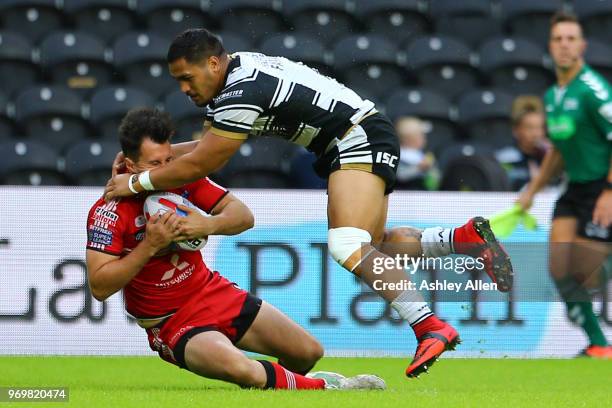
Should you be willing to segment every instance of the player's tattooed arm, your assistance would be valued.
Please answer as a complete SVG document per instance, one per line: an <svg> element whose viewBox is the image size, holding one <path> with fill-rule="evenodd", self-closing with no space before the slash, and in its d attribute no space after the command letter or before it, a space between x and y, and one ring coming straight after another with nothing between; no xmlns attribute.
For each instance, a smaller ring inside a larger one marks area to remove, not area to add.
<svg viewBox="0 0 612 408"><path fill-rule="evenodd" d="M165 190L182 186L196 180L207 176L223 167L239 148L245 139L233 139L217 135L209 130L198 143L194 150L176 159L167 165L156 169L152 170L150 174L151 181L157 190Z"/></svg>
<svg viewBox="0 0 612 408"><path fill-rule="evenodd" d="M142 269L150 259L173 242L178 235L178 216L171 211L161 215L157 214L152 217L147 224L144 240L139 243L129 254L123 257L90 249L86 250L86 260L88 276L88 281L92 295L99 301L103 301L121 289L131 281Z"/></svg>

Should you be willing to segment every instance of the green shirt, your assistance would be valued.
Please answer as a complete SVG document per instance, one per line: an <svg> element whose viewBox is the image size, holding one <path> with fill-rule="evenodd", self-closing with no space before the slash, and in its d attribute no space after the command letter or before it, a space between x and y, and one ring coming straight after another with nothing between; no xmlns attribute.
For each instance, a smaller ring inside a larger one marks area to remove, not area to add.
<svg viewBox="0 0 612 408"><path fill-rule="evenodd" d="M585 64L583 68L569 84L562 88L556 85L547 90L544 100L547 116L547 125L549 137L563 157L565 168L571 182L584 182L606 178L610 167L610 156L612 152L612 89L605 79Z"/></svg>

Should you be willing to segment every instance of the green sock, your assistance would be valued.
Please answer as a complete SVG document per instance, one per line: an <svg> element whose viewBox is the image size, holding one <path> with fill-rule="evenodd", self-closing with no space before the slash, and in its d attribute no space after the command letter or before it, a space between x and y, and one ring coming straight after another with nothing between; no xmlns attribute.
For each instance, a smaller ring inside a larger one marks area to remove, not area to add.
<svg viewBox="0 0 612 408"><path fill-rule="evenodd" d="M576 324L582 327L589 339L590 345L606 346L607 342L599 323L596 315L594 314L589 294L584 287L577 283L573 277L569 276L555 282L560 294L566 305L569 319Z"/></svg>

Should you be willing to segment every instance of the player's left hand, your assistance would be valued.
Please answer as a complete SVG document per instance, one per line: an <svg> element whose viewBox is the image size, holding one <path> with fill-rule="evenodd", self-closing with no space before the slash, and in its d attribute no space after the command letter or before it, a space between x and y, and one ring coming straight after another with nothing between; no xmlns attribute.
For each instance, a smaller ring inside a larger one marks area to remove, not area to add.
<svg viewBox="0 0 612 408"><path fill-rule="evenodd" d="M187 213L187 216L180 218L178 229L180 236L175 240L179 241L207 237L213 233L213 224L210 218L203 215L198 211L189 207L182 205L178 205L179 209Z"/></svg>
<svg viewBox="0 0 612 408"><path fill-rule="evenodd" d="M602 192L597 201L594 209L593 216L593 223L600 226L604 228L608 228L612 223L612 190L607 190L607 189Z"/></svg>
<svg viewBox="0 0 612 408"><path fill-rule="evenodd" d="M128 186L129 177L131 177L131 174L117 174L109 180L105 187L104 196L105 201L109 201L116 198L128 196L133 195Z"/></svg>

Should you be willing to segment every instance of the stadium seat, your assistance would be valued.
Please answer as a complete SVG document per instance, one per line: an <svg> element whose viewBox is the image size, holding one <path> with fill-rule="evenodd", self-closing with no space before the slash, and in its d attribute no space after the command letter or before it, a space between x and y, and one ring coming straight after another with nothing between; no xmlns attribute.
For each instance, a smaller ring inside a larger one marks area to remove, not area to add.
<svg viewBox="0 0 612 408"><path fill-rule="evenodd" d="M214 33L220 37L220 38L226 51L230 53L242 51L248 51L252 52L257 51L250 39L241 36L231 32L221 31Z"/></svg>
<svg viewBox="0 0 612 408"><path fill-rule="evenodd" d="M56 152L48 146L32 141L14 141L0 144L0 156L3 158L0 161L0 180L3 184L16 185L61 185L65 184L65 180L62 174L58 169L58 156Z"/></svg>
<svg viewBox="0 0 612 408"><path fill-rule="evenodd" d="M386 114L386 107L383 96L377 96L371 92L371 87L363 88L357 85L353 85L349 88L355 92L363 99L369 100L374 103L377 110L382 113ZM385 98L389 95L384 95Z"/></svg>
<svg viewBox="0 0 612 408"><path fill-rule="evenodd" d="M57 3L56 0L2 0L0 3L0 25L4 30L17 32L26 37L34 43L38 42L43 36L52 31L61 28L62 24L62 11L56 7Z"/></svg>
<svg viewBox="0 0 612 408"><path fill-rule="evenodd" d="M460 39L472 47L478 46L483 40L501 34L501 25L499 20L493 16L492 9L492 2L489 0L464 0L460 1L452 0L431 0L430 5L430 12L432 17L435 21L435 30L437 34Z"/></svg>
<svg viewBox="0 0 612 408"><path fill-rule="evenodd" d="M120 70L128 84L146 89L155 97L166 93L178 84L169 74L166 59L170 41L154 33L148 32L131 32L118 37L113 47L114 65Z"/></svg>
<svg viewBox="0 0 612 408"><path fill-rule="evenodd" d="M331 55L326 50L323 44L316 39L300 33L279 33L266 38L260 47L260 51L266 55L277 56L283 56L292 60L302 62L307 65L318 70L324 74L328 75L332 73L332 69L330 65Z"/></svg>
<svg viewBox="0 0 612 408"><path fill-rule="evenodd" d="M173 138L173 142L180 142L193 140L200 137L206 110L198 107L181 91L177 90L167 95L164 101L164 109L171 117L176 127L176 134Z"/></svg>
<svg viewBox="0 0 612 408"><path fill-rule="evenodd" d="M281 11L280 2L272 0L224 0L212 2L210 12L216 20L221 21L222 29L225 31L233 32L248 38L257 43L265 36L278 31L285 31L286 27Z"/></svg>
<svg viewBox="0 0 612 408"><path fill-rule="evenodd" d="M442 176L440 184L440 190L445 191L510 191L510 184L505 170L496 160L486 147L482 148L475 145L465 144L452 146L446 151L446 156L443 161Z"/></svg>
<svg viewBox="0 0 612 408"><path fill-rule="evenodd" d="M81 141L70 148L65 155L65 172L72 184L84 186L101 186L105 185L111 175L111 170L112 164L116 155L121 149L118 141Z"/></svg>
<svg viewBox="0 0 612 408"><path fill-rule="evenodd" d="M462 95L458 102L458 121L462 126L467 137L475 143L482 143L497 148L502 148L513 144L512 130L510 116L512 107L513 97L510 95L501 91L490 89L480 89L478 90L473 90Z"/></svg>
<svg viewBox="0 0 612 408"><path fill-rule="evenodd" d="M349 35L359 31L359 23L349 6L345 0L292 0L283 4L285 14L291 25L294 30L307 34L315 38L329 46L333 46L338 38Z"/></svg>
<svg viewBox="0 0 612 408"><path fill-rule="evenodd" d="M64 8L67 14L72 21L74 26L79 30L85 31L102 39L108 45L119 35L132 30L136 23L135 11L132 6L133 2L129 0L64 0Z"/></svg>
<svg viewBox="0 0 612 408"><path fill-rule="evenodd" d="M487 78L490 86L503 89L516 95L525 94L541 94L553 81L553 71L544 65L544 50L534 43L528 40L516 37L498 37L486 41L479 50L481 71Z"/></svg>
<svg viewBox="0 0 612 408"><path fill-rule="evenodd" d="M550 19L553 14L562 9L563 4L562 0L499 0L501 8L502 20L510 33L516 36L525 37L532 40L545 49L547 49L550 25Z"/></svg>
<svg viewBox="0 0 612 408"><path fill-rule="evenodd" d="M586 36L595 38L604 43L610 43L612 40L612 2L608 1L594 0L580 0L575 2L574 9L580 19L582 25Z"/></svg>
<svg viewBox="0 0 612 408"><path fill-rule="evenodd" d="M124 115L131 109L137 107L150 107L154 106L154 99L150 94L142 90L130 87L110 86L98 90L93 94L90 105L90 120L97 130L98 136L112 140L116 140L118 136L117 130L120 122Z"/></svg>
<svg viewBox="0 0 612 408"><path fill-rule="evenodd" d="M276 138L264 137L251 137L241 145L239 150L219 173L220 178L226 186L236 188L291 188L292 184L289 178L290 162L297 147L285 141Z"/></svg>
<svg viewBox="0 0 612 408"><path fill-rule="evenodd" d="M13 135L15 131L15 124L13 120L8 113L8 98L6 94L0 89L0 141L9 140L11 135Z"/></svg>
<svg viewBox="0 0 612 408"><path fill-rule="evenodd" d="M420 37L411 43L406 50L408 65L417 77L421 85L431 88L452 98L466 90L474 87L479 81L477 72L472 63L471 50L461 41L448 37L430 36L432 37Z"/></svg>
<svg viewBox="0 0 612 408"><path fill-rule="evenodd" d="M83 32L76 32L62 31L55 32L44 39L40 46L40 62L47 79L57 84L64 85L87 94L94 88L105 85L111 82L113 73L112 68L105 60L105 46L99 39Z"/></svg>
<svg viewBox="0 0 612 408"><path fill-rule="evenodd" d="M408 77L405 68L401 66L397 56L398 48L384 37L375 35L356 35L343 38L339 40L334 48L334 66L342 81L349 87L357 86L378 97L386 95L391 91L402 86Z"/></svg>
<svg viewBox="0 0 612 408"><path fill-rule="evenodd" d="M68 146L83 138L88 132L87 123L83 117L81 107L83 102L80 96L66 87L55 85L48 86L43 85L27 88L18 95L15 104L15 111L17 123L29 140L35 140L46 144L60 153Z"/></svg>
<svg viewBox="0 0 612 408"><path fill-rule="evenodd" d="M586 62L606 78L609 83L612 83L612 46L595 39L588 39L588 44L585 56Z"/></svg>
<svg viewBox="0 0 612 408"><path fill-rule="evenodd" d="M27 38L17 33L8 31L0 31L0 89L6 93L7 97L11 97L13 93L33 84L39 80L39 76L38 67L32 62L32 44Z"/></svg>
<svg viewBox="0 0 612 408"><path fill-rule="evenodd" d="M189 28L198 27L205 27L209 29L216 27L216 22L210 15L207 9L203 9L203 2L199 0L149 0L137 2L137 12L140 18L145 21L149 31L154 32L171 41L176 35Z"/></svg>
<svg viewBox="0 0 612 408"><path fill-rule="evenodd" d="M379 0L375 1L367 0L355 0L355 13L360 19L370 33L386 36L389 40L394 41L398 46L402 46L418 36L427 34L431 28L431 23L424 3L418 0Z"/></svg>
<svg viewBox="0 0 612 408"><path fill-rule="evenodd" d="M432 90L420 88L414 88L412 89L401 89L392 94L386 102L386 112L390 119L395 122L399 118L403 116L414 116L424 121L427 127L426 131L427 135L427 149L432 151L437 154L447 145L453 142L456 136L455 126L450 116L451 109L451 105L448 99Z"/></svg>

